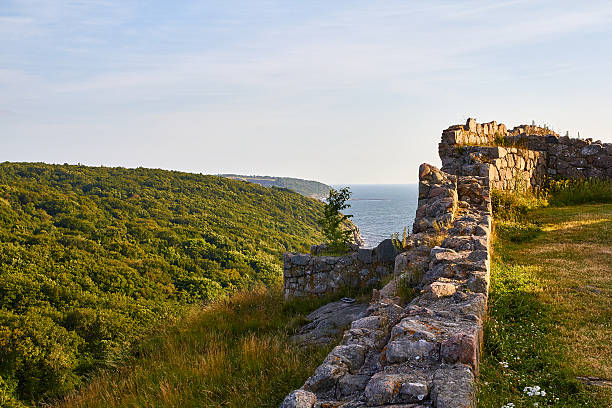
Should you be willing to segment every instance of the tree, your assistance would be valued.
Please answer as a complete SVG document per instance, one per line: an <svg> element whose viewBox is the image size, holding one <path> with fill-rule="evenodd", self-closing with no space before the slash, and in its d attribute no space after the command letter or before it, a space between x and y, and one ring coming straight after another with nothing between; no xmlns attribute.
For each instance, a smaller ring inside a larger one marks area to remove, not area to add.
<svg viewBox="0 0 612 408"><path fill-rule="evenodd" d="M347 251L352 240L353 229L349 226L347 220L353 216L340 213L340 211L350 207L350 204L345 203L349 200L351 194L349 186L338 190L331 189L326 203L324 207L324 214L322 218L318 220L323 230L323 233L326 238L330 252L338 254L343 253Z"/></svg>

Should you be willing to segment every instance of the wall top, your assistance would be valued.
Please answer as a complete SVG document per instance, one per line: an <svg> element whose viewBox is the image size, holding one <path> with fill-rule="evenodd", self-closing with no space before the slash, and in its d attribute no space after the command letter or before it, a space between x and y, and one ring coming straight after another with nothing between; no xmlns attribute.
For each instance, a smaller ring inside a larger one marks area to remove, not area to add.
<svg viewBox="0 0 612 408"><path fill-rule="evenodd" d="M471 134L479 136L487 136L491 137L500 136L529 135L541 135L546 136L551 135L560 136L549 128L532 125L519 125L510 130L509 131L505 124L494 121L483 123L479 123L473 118L468 118L465 125L453 125L443 131L443 133L462 134L467 135Z"/></svg>

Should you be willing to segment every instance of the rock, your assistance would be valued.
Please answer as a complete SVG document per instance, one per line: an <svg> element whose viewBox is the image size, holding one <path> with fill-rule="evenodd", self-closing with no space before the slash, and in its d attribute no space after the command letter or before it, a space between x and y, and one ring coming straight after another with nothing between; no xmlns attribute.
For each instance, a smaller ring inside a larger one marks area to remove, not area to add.
<svg viewBox="0 0 612 408"><path fill-rule="evenodd" d="M357 375L347 374L341 378L338 382L337 386L336 397L341 399L358 393L362 393L365 389L370 378L370 375Z"/></svg>
<svg viewBox="0 0 612 408"><path fill-rule="evenodd" d="M317 368L312 376L305 382L304 387L305 390L317 393L335 392L335 387L339 379L348 372L348 368L344 365L340 363L336 364L326 364L324 363Z"/></svg>
<svg viewBox="0 0 612 408"><path fill-rule="evenodd" d="M330 358L334 359L336 358L339 360L349 368L349 371L354 372L358 370L363 364L365 359L366 348L364 346L356 344L349 345L342 345L336 346L328 356L326 360Z"/></svg>
<svg viewBox="0 0 612 408"><path fill-rule="evenodd" d="M385 353L386 359L389 363L398 363L410 360L417 360L428 357L434 351L436 344L422 339L414 341L414 340L407 336L390 342L387 345Z"/></svg>
<svg viewBox="0 0 612 408"><path fill-rule="evenodd" d="M293 264L301 266L304 266L308 264L311 258L311 256L306 254L294 254L290 259Z"/></svg>
<svg viewBox="0 0 612 408"><path fill-rule="evenodd" d="M284 400L281 404L279 408L312 408L316 402L316 396L311 392L299 389L291 392Z"/></svg>
<svg viewBox="0 0 612 408"><path fill-rule="evenodd" d="M456 285L450 282L437 281L432 283L425 288L425 294L430 298L434 299L451 296L456 292Z"/></svg>
<svg viewBox="0 0 612 408"><path fill-rule="evenodd" d="M393 404L423 401L429 394L428 386L424 381L414 378L409 375L387 374L383 372L375 374L368 383L365 390L365 396L368 406L374 406L386 404Z"/></svg>
<svg viewBox="0 0 612 408"><path fill-rule="evenodd" d="M478 365L481 336L479 334L480 330L476 328L474 329L456 333L442 343L440 347L440 358L447 363L454 363L459 362L470 365L475 371Z"/></svg>
<svg viewBox="0 0 612 408"><path fill-rule="evenodd" d="M354 321L351 324L351 329L362 329L379 330L385 327L386 319L382 316L367 316Z"/></svg>
<svg viewBox="0 0 612 408"><path fill-rule="evenodd" d="M476 405L475 396L475 383L474 376L467 366L459 365L447 368L441 368L436 371L433 378L433 384L431 392L431 398L436 408L472 408Z"/></svg>
<svg viewBox="0 0 612 408"><path fill-rule="evenodd" d="M588 145L582 148L580 152L582 155L587 156L598 154L602 149L601 145L591 144L593 145Z"/></svg>
<svg viewBox="0 0 612 408"><path fill-rule="evenodd" d="M302 327L299 331L297 335L292 336L291 340L297 343L306 345L319 344L326 344L337 339L341 332L353 321L365 316L369 305L364 303L353 303L351 304L338 301L324 305L307 316L311 322Z"/></svg>
<svg viewBox="0 0 612 408"><path fill-rule="evenodd" d="M477 124L475 119L473 118L468 118L466 122L466 126L468 131L471 132L476 132L477 128Z"/></svg>
<svg viewBox="0 0 612 408"><path fill-rule="evenodd" d="M373 250L372 249L360 248L358 251L358 258L361 262L366 263L372 263L373 259L372 254Z"/></svg>
<svg viewBox="0 0 612 408"><path fill-rule="evenodd" d="M376 255L379 262L394 262L396 256L398 252L394 246L391 239L385 239L379 243L375 250Z"/></svg>

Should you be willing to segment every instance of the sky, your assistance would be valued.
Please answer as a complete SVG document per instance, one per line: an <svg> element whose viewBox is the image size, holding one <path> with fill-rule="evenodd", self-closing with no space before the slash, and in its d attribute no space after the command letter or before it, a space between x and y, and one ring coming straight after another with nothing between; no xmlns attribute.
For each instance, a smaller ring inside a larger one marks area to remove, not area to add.
<svg viewBox="0 0 612 408"><path fill-rule="evenodd" d="M495 120L511 127L526 123L546 124L560 133L612 142L612 131L608 128L612 109L612 1L516 0L479 1L275 0L166 1L100 0L60 1L0 1L0 160L170 169L209 174L228 173L287 176L318 180L332 184L416 182L419 163L439 164L437 147L442 129L474 117L480 122Z"/></svg>

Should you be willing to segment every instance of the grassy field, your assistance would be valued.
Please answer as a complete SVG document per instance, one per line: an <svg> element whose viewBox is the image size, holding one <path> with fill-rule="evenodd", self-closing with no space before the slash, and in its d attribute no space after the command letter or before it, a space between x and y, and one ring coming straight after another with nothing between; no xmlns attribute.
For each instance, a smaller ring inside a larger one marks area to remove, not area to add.
<svg viewBox="0 0 612 408"><path fill-rule="evenodd" d="M577 377L593 377L612 380L612 222L612 204L595 204L564 207L550 207L531 210L520 223L497 221L488 320L485 325L485 348L479 381L479 407L483 408L548 406L563 407L612 407L612 388L608 386L592 386Z"/></svg>
<svg viewBox="0 0 612 408"><path fill-rule="evenodd" d="M55 405L57 407L182 407L277 407L291 390L299 388L329 352L330 348L299 348L288 341L288 336L305 321L305 315L331 299L308 299L283 303L280 288L270 290L262 289L247 293L239 293L224 301L218 301L202 309L195 310L179 324L172 325L162 330L138 348L131 362L97 376L83 389Z"/></svg>

